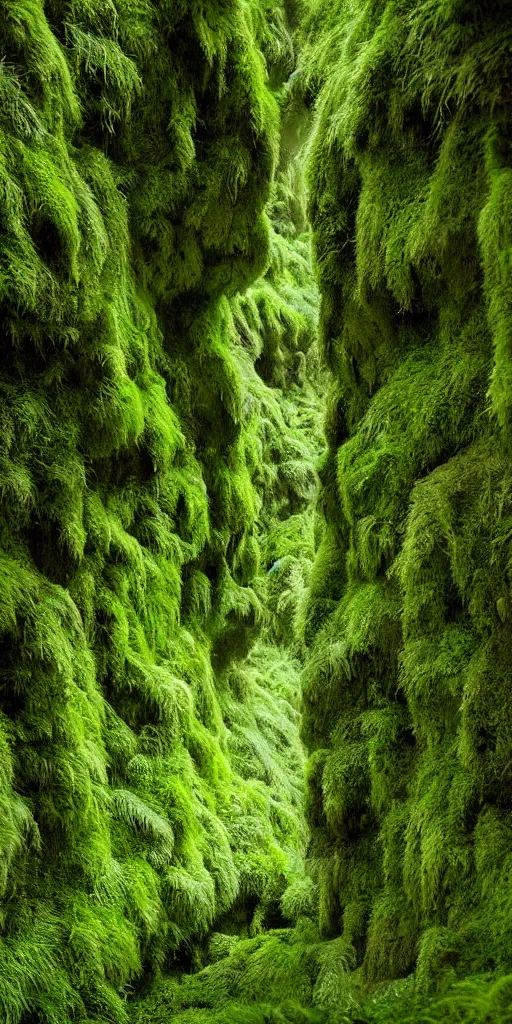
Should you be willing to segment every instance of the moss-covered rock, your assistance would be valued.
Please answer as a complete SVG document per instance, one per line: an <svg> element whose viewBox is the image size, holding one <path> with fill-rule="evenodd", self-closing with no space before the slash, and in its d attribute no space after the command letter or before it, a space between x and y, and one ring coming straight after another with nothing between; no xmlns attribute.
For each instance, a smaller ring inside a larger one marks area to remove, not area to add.
<svg viewBox="0 0 512 1024"><path fill-rule="evenodd" d="M316 105L316 127L310 150L310 211L321 294L321 348L333 376L327 422L328 447L321 473L326 528L313 572L307 617L311 651L304 679L304 737L311 751L309 817L313 832L311 856L320 886L320 923L325 935L341 934L353 946L361 976L371 985L416 971L417 985L425 988L468 972L510 967L509 832L511 824L509 679L512 666L509 534L512 492L509 416L511 293L510 258L511 163L509 106L510 62L510 5L435 0L331 3L315 0L305 24L301 89Z"/></svg>
<svg viewBox="0 0 512 1024"><path fill-rule="evenodd" d="M298 654L278 631L266 635L268 560L286 559L302 596L312 555L275 538L270 552L263 537L269 525L292 512L299 520L314 482L315 443L296 432L297 411L285 389L299 389L314 338L315 300L306 244L272 234L268 213L279 154L278 84L294 56L282 10L251 1L191 2L10 0L2 7L0 83L0 309L3 343L0 358L0 642L1 646L0 1017L8 1024L127 1021L127 997L162 968L172 971L200 965L211 929L253 933L282 920L281 895L303 873L302 751L298 738ZM311 388L302 415L315 417ZM258 361L277 368L260 376ZM275 606L284 589L271 585Z"/></svg>

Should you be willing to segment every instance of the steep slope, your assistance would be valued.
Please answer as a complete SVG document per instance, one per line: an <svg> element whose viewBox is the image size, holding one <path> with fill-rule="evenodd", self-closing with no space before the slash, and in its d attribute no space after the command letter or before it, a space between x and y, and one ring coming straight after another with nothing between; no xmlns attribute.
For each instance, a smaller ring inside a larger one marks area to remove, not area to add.
<svg viewBox="0 0 512 1024"><path fill-rule="evenodd" d="M304 88L318 97L316 130L311 149L311 213L322 302L320 345L333 377L327 421L329 447L322 470L326 530L313 572L308 632L312 645L305 681L304 737L311 753L308 769L312 855L320 886L322 934L343 936L367 984L405 976L415 968L419 987L473 971L510 969L511 717L510 523L512 491L510 444L511 205L510 88L511 5L438 0L312 4L304 52Z"/></svg>
<svg viewBox="0 0 512 1024"><path fill-rule="evenodd" d="M424 1024L503 1024L510 1019L511 673L510 539L511 535L510 384L511 263L510 0L312 0L308 5L245 0L4 0L0 30L0 321L0 576L0 1020L13 1024ZM309 153L309 208L321 301L319 369L315 338L317 298L309 255L301 149L311 123L305 108L315 110ZM320 496L315 508L319 397L325 388L330 378ZM299 740L299 679L302 666L302 736L308 751L304 822L303 750Z"/></svg>
<svg viewBox="0 0 512 1024"><path fill-rule="evenodd" d="M289 574L303 591L309 556L292 558L286 531L264 540L271 523L299 513L314 484L313 449L293 435L299 411L267 387L253 366L284 333L290 382L304 366L314 330L314 292L305 254L298 243L289 262L285 238L272 244L266 212L278 150L278 109L263 53L274 70L291 64L290 41L281 11L243 0L191 2L9 0L2 6L0 83L1 211L0 251L1 386L0 639L1 826L0 1017L5 1024L61 1024L65 1021L125 1022L128 995L161 968L198 966L203 941L216 922L244 933L281 920L280 900L288 884L301 876L304 839L297 715L297 652L260 645L242 666L267 617L264 569L284 559L274 613ZM268 280L245 301L236 295L280 259L284 293L279 299Z"/></svg>
<svg viewBox="0 0 512 1024"><path fill-rule="evenodd" d="M315 106L315 129L310 149L310 208L320 292L322 357L331 374L320 504L326 521L303 619L309 655L304 677L303 737L310 753L307 769L311 872L319 897L318 931L307 917L296 928L239 944L230 955L155 1004L154 1024L180 1009L179 1024L257 1024L327 1020L331 1024L453 1021L504 1024L511 1012L510 863L512 834L510 681L511 673L510 523L511 519L510 376L512 172L510 139L511 3L482 4L459 0L314 2L304 23L301 71L293 87Z"/></svg>

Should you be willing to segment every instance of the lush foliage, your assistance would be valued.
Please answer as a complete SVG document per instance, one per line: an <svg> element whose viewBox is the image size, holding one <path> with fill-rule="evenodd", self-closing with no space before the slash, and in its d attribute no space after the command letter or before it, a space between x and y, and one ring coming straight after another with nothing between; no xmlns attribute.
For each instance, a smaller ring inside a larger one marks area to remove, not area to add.
<svg viewBox="0 0 512 1024"><path fill-rule="evenodd" d="M182 1022L245 1022L326 1020L330 1022L506 1021L510 1018L510 954L511 747L510 524L512 483L510 457L511 190L509 100L510 4L485 5L458 1L314 0L302 25L302 57L292 90L316 107L309 163L310 210L321 296L321 347L332 380L326 420L328 448L323 462L320 504L326 522L300 624L309 654L304 677L303 737L310 753L307 772L312 892L319 902L317 926L302 917L293 933L273 933L228 949L199 975L155 995L149 1019L161 1024L172 1011Z"/></svg>
<svg viewBox="0 0 512 1024"><path fill-rule="evenodd" d="M0 1021L12 1024L337 1024L503 1024L511 1020L512 708L509 694L512 666L511 261L512 185L510 129L511 4L452 0L100 0L3 0L0 32L0 632ZM320 294L320 359L315 341L317 297L310 260L303 154L308 147L309 214ZM315 470L327 373L329 381L319 499ZM307 765L299 738L300 672Z"/></svg>
<svg viewBox="0 0 512 1024"><path fill-rule="evenodd" d="M313 547L311 512L304 512L315 486L314 394L300 384L314 366L315 300L306 241L294 241L281 190L271 183L279 155L277 90L293 55L282 13L245 0L170 3L141 0L11 0L2 6L0 303L3 337L0 365L1 466L0 645L1 820L0 1017L5 1024L127 1020L127 997L158 970L201 964L201 943L216 923L243 934L283 922L281 896L303 873L302 755L297 728L298 656L281 623L300 613ZM274 202L283 231L274 237L264 208ZM261 281L243 297L239 294L260 274Z"/></svg>
<svg viewBox="0 0 512 1024"><path fill-rule="evenodd" d="M312 861L320 892L320 925L323 936L342 934L367 985L404 976L414 969L419 990L470 972L510 968L510 883L512 807L510 682L512 666L510 547L512 484L510 452L510 373L512 180L509 117L511 5L454 0L351 0L335 3L314 0L305 30L302 89L318 99L316 129L310 151L310 207L322 300L320 345L333 377L327 417L328 450L321 470L326 528L314 570L306 623L311 650L304 679L304 737L311 753L308 766Z"/></svg>

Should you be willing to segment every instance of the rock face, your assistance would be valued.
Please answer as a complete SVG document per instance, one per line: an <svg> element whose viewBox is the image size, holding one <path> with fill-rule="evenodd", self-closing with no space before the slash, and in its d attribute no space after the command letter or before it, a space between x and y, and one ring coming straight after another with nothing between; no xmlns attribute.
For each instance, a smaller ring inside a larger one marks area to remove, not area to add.
<svg viewBox="0 0 512 1024"><path fill-rule="evenodd" d="M301 878L305 834L301 808L303 755L298 738L298 648L288 636L314 549L311 514L304 512L314 486L313 393L305 381L315 329L315 297L306 242L300 241L281 201L278 236L264 210L281 196L272 180L279 158L277 90L294 57L281 11L240 0L193 2L6 0L0 25L0 311L3 337L0 358L0 643L1 647L0 1018L4 1022L126 1021L128 993L161 968L200 966L200 943L217 923L243 934L283 921L280 900L288 884ZM267 596L266 569L280 561ZM300 387L302 407L291 400ZM294 516L288 533L279 525Z"/></svg>
<svg viewBox="0 0 512 1024"><path fill-rule="evenodd" d="M0 1024L394 1024L455 1019L463 1024L507 1024L512 981L494 979L510 968L512 829L512 460L512 256L511 1L435 0L2 0L0 23ZM305 143L311 231L320 293L320 343L305 197ZM321 412L327 438L316 501Z"/></svg>
<svg viewBox="0 0 512 1024"><path fill-rule="evenodd" d="M368 982L404 976L416 967L418 983L511 964L509 869L512 846L510 528L512 508L510 441L512 308L512 180L510 115L510 4L354 0L349 3L315 3L306 28L305 87L318 96L316 133L311 147L310 207L322 299L321 346L333 378L327 420L329 449L322 470L326 530L314 569L309 611L311 654L305 678L304 736L309 749L309 817L321 894L321 924L326 935L342 932Z"/></svg>

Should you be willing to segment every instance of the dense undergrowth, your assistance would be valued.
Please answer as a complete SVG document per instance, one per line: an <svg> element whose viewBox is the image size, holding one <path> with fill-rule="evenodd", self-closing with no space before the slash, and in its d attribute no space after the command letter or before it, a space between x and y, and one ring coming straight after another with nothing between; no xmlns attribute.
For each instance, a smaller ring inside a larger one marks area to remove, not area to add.
<svg viewBox="0 0 512 1024"><path fill-rule="evenodd" d="M0 1024L433 1024L503 1024L511 1020L512 737L510 381L512 171L509 124L511 4L452 0L311 0L303 5L251 0L4 0L0 28L0 924ZM306 206L304 145L320 311L320 345ZM322 446L320 411L326 412L319 496L315 468Z"/></svg>
<svg viewBox="0 0 512 1024"><path fill-rule="evenodd" d="M471 973L510 971L511 714L510 521L511 510L510 409L511 250L510 89L511 5L438 0L328 3L312 3L303 52L303 88L318 98L316 128L310 155L310 210L321 294L321 347L333 378L327 415L328 450L321 470L326 529L313 571L307 626L311 650L305 675L303 735L309 750L311 857L319 882L321 935L340 935L353 953L356 979L368 987L415 972L417 991L441 987ZM498 1011L477 1009L475 1019L502 1019Z"/></svg>
<svg viewBox="0 0 512 1024"><path fill-rule="evenodd" d="M11 0L2 6L1 41L1 398L0 641L1 821L0 1018L3 1024L76 1021L124 1022L140 981L166 969L200 966L202 945L213 927L248 935L284 921L281 899L290 886L307 886L303 876L302 750L298 738L298 646L286 632L301 610L314 544L311 502L318 435L313 387L316 301L307 245L294 226L290 190L292 156L283 159L280 184L271 184L279 156L278 99L294 56L281 10L242 0L209 4L98 0L70 3ZM272 231L265 207L275 211Z"/></svg>

